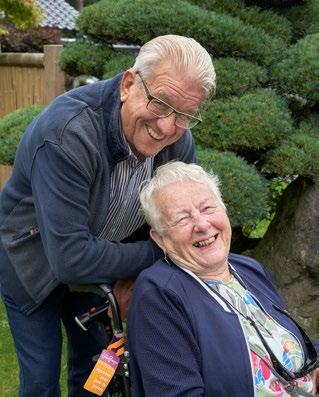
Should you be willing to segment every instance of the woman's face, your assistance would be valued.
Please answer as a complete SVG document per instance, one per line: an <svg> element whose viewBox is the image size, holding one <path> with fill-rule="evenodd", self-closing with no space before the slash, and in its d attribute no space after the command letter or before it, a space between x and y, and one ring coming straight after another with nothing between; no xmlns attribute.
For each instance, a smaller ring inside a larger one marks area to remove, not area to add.
<svg viewBox="0 0 319 397"><path fill-rule="evenodd" d="M163 188L155 197L155 201L160 217L160 223L162 227L162 233L160 234L152 228L151 236L169 257L178 264L192 271L200 278L213 278L228 268L227 261L230 247L231 235L231 226L226 212L217 198L207 184L201 183L186 179L181 182L174 182Z"/></svg>

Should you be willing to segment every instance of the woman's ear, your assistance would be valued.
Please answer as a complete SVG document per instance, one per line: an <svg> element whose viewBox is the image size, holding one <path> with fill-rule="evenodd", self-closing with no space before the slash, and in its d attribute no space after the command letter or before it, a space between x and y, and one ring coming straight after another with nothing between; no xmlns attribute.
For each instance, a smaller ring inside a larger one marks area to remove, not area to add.
<svg viewBox="0 0 319 397"><path fill-rule="evenodd" d="M162 237L156 230L152 228L150 231L150 235L151 237L156 243L163 251L164 252L166 252L165 245Z"/></svg>
<svg viewBox="0 0 319 397"><path fill-rule="evenodd" d="M120 96L121 102L125 102L129 95L131 89L134 84L135 80L135 76L136 74L134 70L130 69L128 69L123 74L120 86Z"/></svg>

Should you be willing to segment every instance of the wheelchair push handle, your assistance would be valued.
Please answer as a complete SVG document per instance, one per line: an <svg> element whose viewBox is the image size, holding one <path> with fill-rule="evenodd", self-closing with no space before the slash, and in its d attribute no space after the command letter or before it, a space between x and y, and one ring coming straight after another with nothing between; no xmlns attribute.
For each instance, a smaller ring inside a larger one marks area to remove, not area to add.
<svg viewBox="0 0 319 397"><path fill-rule="evenodd" d="M107 310L110 306L114 327L113 332L115 336L121 336L123 333L123 326L119 306L115 297L113 293L113 289L110 285L106 284L99 284L95 285L91 284L70 284L69 288L71 292L86 292L93 293L97 294L103 298L105 298L105 303L101 306L97 307L93 307L87 312L75 317L75 320L82 329L86 331L92 322L98 320L102 315L106 315Z"/></svg>

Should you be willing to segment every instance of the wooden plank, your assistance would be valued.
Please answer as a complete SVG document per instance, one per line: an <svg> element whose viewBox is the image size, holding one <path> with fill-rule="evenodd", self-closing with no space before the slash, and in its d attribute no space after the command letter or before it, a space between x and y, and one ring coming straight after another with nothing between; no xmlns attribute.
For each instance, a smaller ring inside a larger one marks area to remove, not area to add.
<svg viewBox="0 0 319 397"><path fill-rule="evenodd" d="M2 190L4 185L5 185L6 181L8 180L12 173L12 168L14 167L7 165L1 165L0 163L0 190Z"/></svg>
<svg viewBox="0 0 319 397"><path fill-rule="evenodd" d="M63 45L44 45L44 70L46 85L46 90L45 92L46 96L45 103L48 104L53 100L59 95L65 91L65 75L59 67L58 62L60 54L63 48Z"/></svg>
<svg viewBox="0 0 319 397"><path fill-rule="evenodd" d="M49 104L57 96L61 94L65 91L65 75L60 69L58 65L58 60L63 47L62 45L48 45L44 47L44 54L0 53L0 117L19 108L32 106L34 104Z"/></svg>
<svg viewBox="0 0 319 397"><path fill-rule="evenodd" d="M29 66L42 68L43 66L44 54L40 53L0 53L0 65L15 66L20 66L27 67Z"/></svg>

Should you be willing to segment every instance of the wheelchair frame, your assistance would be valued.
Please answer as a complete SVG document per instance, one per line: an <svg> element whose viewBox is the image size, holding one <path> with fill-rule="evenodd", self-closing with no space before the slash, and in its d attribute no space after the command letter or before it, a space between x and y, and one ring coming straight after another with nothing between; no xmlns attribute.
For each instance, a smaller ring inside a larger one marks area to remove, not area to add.
<svg viewBox="0 0 319 397"><path fill-rule="evenodd" d="M98 321L103 323L110 340L113 338L118 339L122 338L124 335L123 325L119 308L118 303L113 293L112 287L106 284L101 284L97 285L69 285L70 292L88 292L97 294L106 300L102 306L96 308L94 307L87 312L86 312L74 317L76 322L84 331L87 331L91 323ZM129 367L129 352L125 349L124 353L121 358L119 365L114 376L106 390L108 393L109 397L132 397ZM106 312L110 307L112 315L112 321L107 322ZM92 357L93 361L97 361L99 356Z"/></svg>

